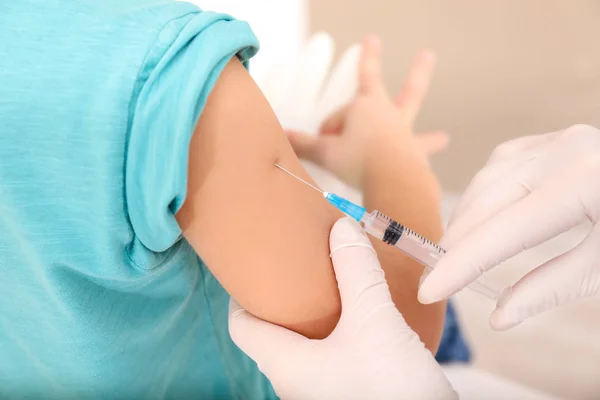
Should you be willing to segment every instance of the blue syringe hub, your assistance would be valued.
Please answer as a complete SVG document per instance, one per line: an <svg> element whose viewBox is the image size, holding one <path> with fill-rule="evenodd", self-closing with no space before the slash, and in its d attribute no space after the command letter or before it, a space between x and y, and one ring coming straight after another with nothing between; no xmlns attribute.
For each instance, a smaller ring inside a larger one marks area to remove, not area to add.
<svg viewBox="0 0 600 400"><path fill-rule="evenodd" d="M324 197L328 200L328 202L341 211L354 219L358 222L360 222L366 212L366 208L365 208L353 203L346 199L333 193L327 192L323 192Z"/></svg>

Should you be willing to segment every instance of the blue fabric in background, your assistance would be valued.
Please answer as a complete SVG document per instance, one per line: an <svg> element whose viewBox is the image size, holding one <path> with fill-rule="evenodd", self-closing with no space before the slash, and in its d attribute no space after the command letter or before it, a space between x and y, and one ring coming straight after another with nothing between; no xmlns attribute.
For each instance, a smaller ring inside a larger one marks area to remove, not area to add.
<svg viewBox="0 0 600 400"><path fill-rule="evenodd" d="M447 302L447 308L443 334L439 349L436 355L436 359L440 364L457 363L468 363L471 359L471 352L462 334L456 314L451 302Z"/></svg>

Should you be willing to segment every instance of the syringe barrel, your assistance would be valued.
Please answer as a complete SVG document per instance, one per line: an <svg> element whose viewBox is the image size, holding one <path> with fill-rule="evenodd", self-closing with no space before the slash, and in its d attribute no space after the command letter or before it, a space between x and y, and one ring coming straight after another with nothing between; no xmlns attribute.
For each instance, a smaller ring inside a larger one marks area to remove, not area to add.
<svg viewBox="0 0 600 400"><path fill-rule="evenodd" d="M364 228L366 232L388 244L393 245L418 261L425 266L430 268L434 268L437 262L445 252L445 251L434 243L402 225L392 219L379 211L376 210L363 217Z"/></svg>
<svg viewBox="0 0 600 400"><path fill-rule="evenodd" d="M361 220L367 233L384 242L394 246L423 265L430 270L434 269L440 258L447 252L441 247L406 227L400 224L379 211L376 210L370 213L366 213ZM483 276L469 286L469 288L493 300L498 300L502 292Z"/></svg>

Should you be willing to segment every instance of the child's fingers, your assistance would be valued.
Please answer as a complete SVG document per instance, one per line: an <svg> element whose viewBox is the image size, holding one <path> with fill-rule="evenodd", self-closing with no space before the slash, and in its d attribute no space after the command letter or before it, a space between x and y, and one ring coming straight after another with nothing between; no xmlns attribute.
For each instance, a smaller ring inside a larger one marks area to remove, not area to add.
<svg viewBox="0 0 600 400"><path fill-rule="evenodd" d="M448 133L444 131L440 130L417 134L416 137L421 147L425 154L430 155L435 154L442 151L446 149L450 141L450 137Z"/></svg>
<svg viewBox="0 0 600 400"><path fill-rule="evenodd" d="M376 36L372 35L365 38L362 43L361 54L359 64L359 92L363 94L367 94L384 90L382 70L381 49L381 40Z"/></svg>
<svg viewBox="0 0 600 400"><path fill-rule="evenodd" d="M301 133L287 131L287 136L289 141L292 146L294 151L299 158L312 162L320 166L327 168L327 159L326 161L327 147L329 144L327 139L317 136Z"/></svg>
<svg viewBox="0 0 600 400"><path fill-rule="evenodd" d="M319 132L321 134L339 134L343 129L348 107L347 105L328 117L321 125Z"/></svg>
<svg viewBox="0 0 600 400"><path fill-rule="evenodd" d="M432 74L434 70L436 61L435 52L428 50L422 50L417 56L410 70L404 86L396 98L396 105L404 111L410 123L414 122L423 102L428 90Z"/></svg>

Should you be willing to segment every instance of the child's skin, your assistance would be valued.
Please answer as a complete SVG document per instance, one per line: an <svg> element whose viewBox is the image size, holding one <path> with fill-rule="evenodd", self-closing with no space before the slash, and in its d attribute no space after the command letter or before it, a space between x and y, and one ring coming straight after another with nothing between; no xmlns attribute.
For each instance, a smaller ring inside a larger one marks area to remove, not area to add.
<svg viewBox="0 0 600 400"><path fill-rule="evenodd" d="M386 93L381 79L380 46L376 39L365 40L360 70L360 92L355 100L323 127L324 135L317 139L295 134L289 135L295 154L267 102L239 62L233 59L222 74L197 125L190 149L188 193L184 207L177 215L185 236L229 293L247 310L257 316L313 338L325 338L336 324L340 313L339 295L329 256L328 238L331 227L340 215L315 191L308 189L273 166L277 162L309 181L296 156L308 158L331 170L343 179L363 190L367 209L379 209L433 240L439 240L442 231L439 210L439 186L428 166L427 153L446 146L447 138L444 133L434 133L422 139L412 133L412 125L424 96L434 60L430 53L423 53L416 63L405 90L396 103ZM374 242L397 307L430 350L437 351L443 325L444 303L422 306L416 296L422 267L396 250Z"/></svg>

